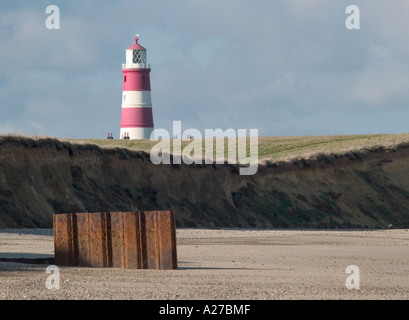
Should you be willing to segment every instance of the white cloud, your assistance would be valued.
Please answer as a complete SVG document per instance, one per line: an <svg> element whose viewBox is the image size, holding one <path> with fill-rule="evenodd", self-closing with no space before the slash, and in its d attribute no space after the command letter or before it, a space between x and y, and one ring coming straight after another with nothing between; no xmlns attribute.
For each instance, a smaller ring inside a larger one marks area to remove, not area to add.
<svg viewBox="0 0 409 320"><path fill-rule="evenodd" d="M409 101L409 80L408 75L409 69L402 69L399 65L391 64L384 65L366 70L355 77L350 83L349 97L358 103L362 102L370 107L393 108L388 102L395 102L396 100Z"/></svg>
<svg viewBox="0 0 409 320"><path fill-rule="evenodd" d="M17 129L14 124L9 122L5 122L5 124L2 120L2 124L0 126L0 134L3 135L15 133L21 132L21 130L17 130ZM0 114L0 120L2 117L0 112ZM20 127L19 129L21 129Z"/></svg>

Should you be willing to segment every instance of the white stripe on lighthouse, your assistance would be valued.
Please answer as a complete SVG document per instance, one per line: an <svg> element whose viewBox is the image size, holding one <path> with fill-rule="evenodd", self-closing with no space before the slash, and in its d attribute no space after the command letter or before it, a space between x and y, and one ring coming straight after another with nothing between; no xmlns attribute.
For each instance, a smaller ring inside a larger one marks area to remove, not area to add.
<svg viewBox="0 0 409 320"><path fill-rule="evenodd" d="M151 95L151 91L123 91L122 96L122 107L126 108L127 107L152 107Z"/></svg>
<svg viewBox="0 0 409 320"><path fill-rule="evenodd" d="M150 139L151 133L153 132L153 128L121 128L120 131L120 138L122 139L127 136L129 136L130 139Z"/></svg>

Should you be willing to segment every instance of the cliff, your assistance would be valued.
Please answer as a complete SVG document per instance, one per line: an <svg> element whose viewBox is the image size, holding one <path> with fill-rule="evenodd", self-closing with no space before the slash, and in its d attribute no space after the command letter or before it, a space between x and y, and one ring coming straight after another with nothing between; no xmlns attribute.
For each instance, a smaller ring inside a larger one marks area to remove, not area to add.
<svg viewBox="0 0 409 320"><path fill-rule="evenodd" d="M75 212L150 210L175 209L177 227L312 228L409 228L409 146L401 145L389 150L381 147L359 152L336 155L319 155L313 159L300 159L284 162L268 162L258 168L258 172L252 176L240 176L236 165L153 165L147 153L117 148L105 149L91 144L74 144L53 139L35 139L8 136L0 138L0 228L29 227L52 227L52 213Z"/></svg>

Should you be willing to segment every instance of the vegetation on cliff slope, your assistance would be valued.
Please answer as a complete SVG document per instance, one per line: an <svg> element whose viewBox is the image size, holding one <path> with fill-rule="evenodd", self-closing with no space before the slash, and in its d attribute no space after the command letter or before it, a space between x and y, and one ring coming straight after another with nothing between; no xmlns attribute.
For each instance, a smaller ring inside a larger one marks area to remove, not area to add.
<svg viewBox="0 0 409 320"><path fill-rule="evenodd" d="M98 211L160 210L171 209L176 211L177 227L210 227L291 228L366 228L409 227L409 134L396 135L337 136L329 137L259 137L259 156L262 163L254 176L239 176L236 165L153 165L148 152L154 142L146 141L53 139L16 136L0 136L0 227L52 227L52 214L66 212Z"/></svg>

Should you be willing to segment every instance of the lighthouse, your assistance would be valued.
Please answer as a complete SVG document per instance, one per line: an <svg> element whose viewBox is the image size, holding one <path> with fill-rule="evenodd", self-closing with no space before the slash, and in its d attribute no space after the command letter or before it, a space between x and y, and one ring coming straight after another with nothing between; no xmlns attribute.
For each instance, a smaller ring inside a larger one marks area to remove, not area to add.
<svg viewBox="0 0 409 320"><path fill-rule="evenodd" d="M123 80L122 103L122 109L120 135L120 139L149 139L154 127L153 118L151 97L150 74L151 69L147 61L146 49L138 43L139 35L136 35L134 44L126 49L126 63L122 64Z"/></svg>

